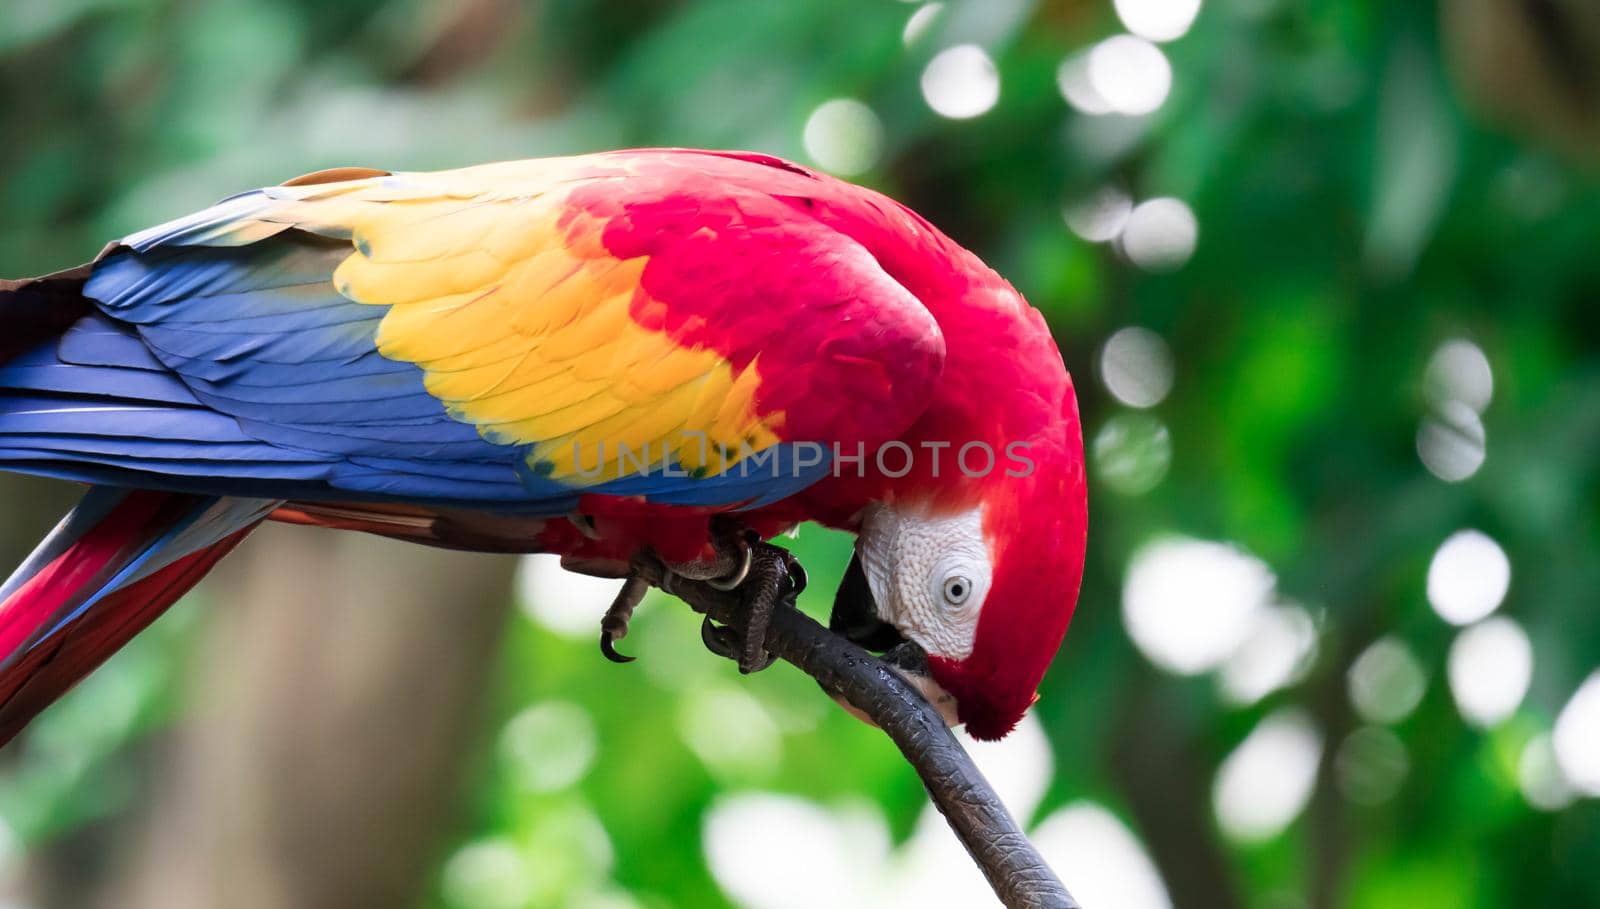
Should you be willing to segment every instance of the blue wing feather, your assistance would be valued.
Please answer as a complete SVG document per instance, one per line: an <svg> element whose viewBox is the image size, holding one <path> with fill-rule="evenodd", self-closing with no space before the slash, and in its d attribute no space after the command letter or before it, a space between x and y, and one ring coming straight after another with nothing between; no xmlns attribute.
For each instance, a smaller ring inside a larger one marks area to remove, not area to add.
<svg viewBox="0 0 1600 909"><path fill-rule="evenodd" d="M100 366L160 373L176 379L145 344L128 342L135 340L127 327L118 324L102 314L95 313L78 320L62 337L53 352L47 344L33 352L46 359L53 357L63 363L85 366Z"/></svg>
<svg viewBox="0 0 1600 909"><path fill-rule="evenodd" d="M559 515L573 508L585 492L639 497L665 504L716 506L765 504L807 487L826 472L826 464L796 471L792 446L779 446L774 464L702 479L659 469L580 489L538 475L526 462L529 446L496 443L453 416L426 390L420 368L379 355L375 337L387 308L348 300L335 290L330 276L351 250L348 243L268 224L239 233L239 220L271 202L258 191L237 196L209 210L129 237L123 249L98 262L83 291L103 311L82 319L54 341L0 366L0 466L98 483L127 483L204 494L317 499L395 499Z"/></svg>

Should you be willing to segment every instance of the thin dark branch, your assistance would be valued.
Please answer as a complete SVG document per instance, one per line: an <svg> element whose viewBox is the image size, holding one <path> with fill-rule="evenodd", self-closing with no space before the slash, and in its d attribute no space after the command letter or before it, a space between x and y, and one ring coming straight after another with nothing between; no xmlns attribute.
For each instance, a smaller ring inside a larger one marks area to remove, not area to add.
<svg viewBox="0 0 1600 909"><path fill-rule="evenodd" d="M815 678L825 690L841 697L861 711L889 735L921 777L932 800L981 869L1003 904L1011 909L1075 909L1079 906L1022 831L936 710L894 670L874 656L794 608L780 608L771 622L766 639L767 650ZM742 605L736 594L715 589L709 585L674 577L669 590L698 612L724 623L733 623Z"/></svg>

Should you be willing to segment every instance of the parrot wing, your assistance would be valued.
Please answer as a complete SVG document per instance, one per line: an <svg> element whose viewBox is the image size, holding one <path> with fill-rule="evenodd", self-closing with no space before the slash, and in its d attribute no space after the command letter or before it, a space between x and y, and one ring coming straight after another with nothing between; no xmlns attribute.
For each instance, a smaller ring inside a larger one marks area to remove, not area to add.
<svg viewBox="0 0 1600 909"><path fill-rule="evenodd" d="M49 381L0 375L13 394L0 412L0 461L30 462L37 471L100 482L179 478L167 487L210 494L444 502L556 515L594 494L715 508L751 507L790 495L825 475L832 446L873 445L901 433L926 408L942 368L945 342L931 314L861 244L808 214L809 194L849 189L781 162L753 155L664 150L505 163L429 174L342 170L240 195L191 216L131 236L95 265L83 291L101 310L22 363Z"/></svg>

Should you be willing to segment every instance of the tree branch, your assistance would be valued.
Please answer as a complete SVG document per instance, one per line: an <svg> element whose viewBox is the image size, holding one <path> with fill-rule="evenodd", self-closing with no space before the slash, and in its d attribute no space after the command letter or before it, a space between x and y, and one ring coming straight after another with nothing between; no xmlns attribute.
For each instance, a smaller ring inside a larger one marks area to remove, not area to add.
<svg viewBox="0 0 1600 909"><path fill-rule="evenodd" d="M1003 904L1010 909L1080 909L1076 902L1036 850L934 708L895 670L857 645L828 630L797 609L786 605L775 613L765 638L768 651L812 676L828 691L858 708L889 736L921 777L932 800L980 868ZM737 593L718 590L705 583L673 577L669 592L688 603L694 610L723 623L733 623L742 606Z"/></svg>

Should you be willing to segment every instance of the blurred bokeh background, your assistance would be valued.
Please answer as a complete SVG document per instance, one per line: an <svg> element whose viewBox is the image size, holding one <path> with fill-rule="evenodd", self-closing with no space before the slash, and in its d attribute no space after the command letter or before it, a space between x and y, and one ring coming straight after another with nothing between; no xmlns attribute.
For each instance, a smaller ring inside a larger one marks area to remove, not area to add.
<svg viewBox="0 0 1600 909"><path fill-rule="evenodd" d="M1090 559L1078 616L1030 721L978 757L1089 909L1600 906L1600 202L1600 8L1588 0L802 0L544 0L0 0L0 275L37 274L86 260L108 239L244 189L336 164L415 169L648 144L749 148L787 156L891 192L977 251L1047 314L1079 387L1093 490ZM9 907L432 907L462 909L988 905L984 888L889 745L785 666L747 680L702 650L688 610L652 600L627 643L640 662L617 668L595 653L595 623L610 590L538 560L441 553L354 536L269 526L188 599L0 754L0 904ZM14 564L75 496L59 483L0 477L0 561ZM822 613L848 553L848 539L810 527L793 543L815 578L804 606Z"/></svg>

